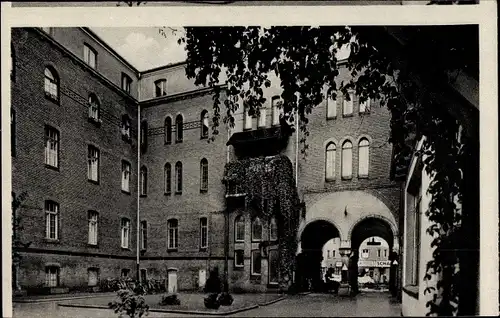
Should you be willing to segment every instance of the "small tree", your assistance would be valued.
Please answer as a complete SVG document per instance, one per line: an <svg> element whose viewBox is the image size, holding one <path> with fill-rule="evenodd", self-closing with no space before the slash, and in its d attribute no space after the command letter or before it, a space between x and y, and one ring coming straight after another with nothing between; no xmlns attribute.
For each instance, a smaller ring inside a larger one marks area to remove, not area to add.
<svg viewBox="0 0 500 318"><path fill-rule="evenodd" d="M12 263L12 276L13 280L12 282L14 289L18 289L17 282L17 269L21 261L22 257L19 251L20 248L27 248L32 242L24 243L19 237L19 232L23 230L23 226L21 224L21 218L17 212L23 202L27 196L27 192L23 192L17 196L13 195L12 200Z"/></svg>
<svg viewBox="0 0 500 318"><path fill-rule="evenodd" d="M121 318L127 315L132 318L139 318L148 315L149 311L149 305L147 305L143 296L144 290L138 283L138 287L133 290L129 289L122 289L117 292L119 299L109 303L108 304L109 307L114 310L114 312L119 314L118 318Z"/></svg>

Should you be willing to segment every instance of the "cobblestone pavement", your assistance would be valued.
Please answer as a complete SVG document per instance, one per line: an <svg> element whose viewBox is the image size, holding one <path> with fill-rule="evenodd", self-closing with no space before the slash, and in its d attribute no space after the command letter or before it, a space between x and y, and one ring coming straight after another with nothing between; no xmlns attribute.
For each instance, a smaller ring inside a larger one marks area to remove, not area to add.
<svg viewBox="0 0 500 318"><path fill-rule="evenodd" d="M286 299L273 304L231 315L235 317L258 317L262 316L281 317L310 317L321 316L325 317L340 316L363 317L395 317L400 316L401 312L400 304L394 302L387 293L363 293L354 298L324 294L312 294L300 296L291 296ZM14 317L31 318L64 318L68 317L83 318L99 318L118 317L111 310L87 308L74 308L57 306L57 302L33 303L13 303ZM185 315L165 313L150 312L147 317L194 317L191 315Z"/></svg>

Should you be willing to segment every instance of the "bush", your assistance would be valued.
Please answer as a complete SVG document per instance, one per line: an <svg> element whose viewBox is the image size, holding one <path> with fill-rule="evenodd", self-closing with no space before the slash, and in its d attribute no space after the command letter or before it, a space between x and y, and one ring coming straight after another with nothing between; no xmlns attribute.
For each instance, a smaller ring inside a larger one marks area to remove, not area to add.
<svg viewBox="0 0 500 318"><path fill-rule="evenodd" d="M128 289L122 289L117 292L117 296L121 299L108 303L109 307L114 310L115 313L119 313L120 318L124 316L125 314L132 318L141 317L148 314L149 306L146 304L143 296L139 295Z"/></svg>
<svg viewBox="0 0 500 318"><path fill-rule="evenodd" d="M229 306L233 304L234 298L228 293L224 292L224 293L219 294L218 298L218 302L219 302L221 306Z"/></svg>
<svg viewBox="0 0 500 318"><path fill-rule="evenodd" d="M161 297L160 305L164 306L169 305L180 305L180 301L178 298L177 294L168 294Z"/></svg>
<svg viewBox="0 0 500 318"><path fill-rule="evenodd" d="M211 309L218 309L220 306L219 298L217 293L213 293L204 298L204 303L206 308Z"/></svg>
<svg viewBox="0 0 500 318"><path fill-rule="evenodd" d="M221 280L219 276L218 266L217 268L216 266L210 273L209 277L206 282L204 289L205 293L214 293L219 294L222 290L221 286L222 286Z"/></svg>

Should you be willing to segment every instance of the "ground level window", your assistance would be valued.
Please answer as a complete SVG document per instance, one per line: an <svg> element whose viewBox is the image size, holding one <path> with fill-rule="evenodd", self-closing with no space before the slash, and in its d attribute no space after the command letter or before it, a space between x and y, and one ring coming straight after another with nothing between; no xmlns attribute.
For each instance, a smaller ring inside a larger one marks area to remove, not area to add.
<svg viewBox="0 0 500 318"><path fill-rule="evenodd" d="M146 282L147 280L147 269L141 269L140 272L141 282Z"/></svg>
<svg viewBox="0 0 500 318"><path fill-rule="evenodd" d="M277 284L278 282L278 269L279 265L278 260L278 250L270 250L269 253L269 283L272 284Z"/></svg>
<svg viewBox="0 0 500 318"><path fill-rule="evenodd" d="M260 275L261 273L261 254L259 250L253 250L251 256L251 274L254 275Z"/></svg>
<svg viewBox="0 0 500 318"><path fill-rule="evenodd" d="M88 286L96 286L98 285L99 277L99 270L96 268L89 268L88 271Z"/></svg>
<svg viewBox="0 0 500 318"><path fill-rule="evenodd" d="M235 267L244 267L244 250L235 250Z"/></svg>
<svg viewBox="0 0 500 318"><path fill-rule="evenodd" d="M54 266L50 266L46 268L46 279L45 283L47 287L57 287L59 284L59 267Z"/></svg>
<svg viewBox="0 0 500 318"><path fill-rule="evenodd" d="M121 272L121 277L124 278L128 277L129 273L130 273L130 269L122 269Z"/></svg>

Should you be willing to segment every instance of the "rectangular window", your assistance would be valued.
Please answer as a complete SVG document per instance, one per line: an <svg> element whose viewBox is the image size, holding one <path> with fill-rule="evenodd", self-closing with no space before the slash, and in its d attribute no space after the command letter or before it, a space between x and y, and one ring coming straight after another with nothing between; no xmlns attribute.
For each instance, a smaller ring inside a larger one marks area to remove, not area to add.
<svg viewBox="0 0 500 318"><path fill-rule="evenodd" d="M372 100L368 99L364 102L361 102L359 105L359 112L362 113L368 112L370 111L371 101Z"/></svg>
<svg viewBox="0 0 500 318"><path fill-rule="evenodd" d="M166 79L161 79L156 81L155 82L155 95L156 97L165 96L166 94L166 83L167 83Z"/></svg>
<svg viewBox="0 0 500 318"><path fill-rule="evenodd" d="M57 287L59 284L59 268L55 266L48 266L50 267L46 267L46 274L45 285L48 287Z"/></svg>
<svg viewBox="0 0 500 318"><path fill-rule="evenodd" d="M11 109L11 156L15 157L16 153L16 114L14 109Z"/></svg>
<svg viewBox="0 0 500 318"><path fill-rule="evenodd" d="M122 89L128 93L132 92L131 91L131 86L132 80L129 76L124 73L122 73L122 80L121 84Z"/></svg>
<svg viewBox="0 0 500 318"><path fill-rule="evenodd" d="M124 248L129 248L130 227L130 220L124 218L124 219L121 220L121 247Z"/></svg>
<svg viewBox="0 0 500 318"><path fill-rule="evenodd" d="M327 100L327 117L328 119L335 118L336 116L337 104L337 100L331 97L328 97Z"/></svg>
<svg viewBox="0 0 500 318"><path fill-rule="evenodd" d="M332 257L335 258L336 256L335 257L336 251L334 250L332 250Z"/></svg>
<svg viewBox="0 0 500 318"><path fill-rule="evenodd" d="M45 164L49 166L57 168L58 166L59 143L59 132L55 129L46 125L45 132Z"/></svg>
<svg viewBox="0 0 500 318"><path fill-rule="evenodd" d="M89 211L88 219L89 227L89 233L88 244L93 245L97 245L98 239L98 213L94 211Z"/></svg>
<svg viewBox="0 0 500 318"><path fill-rule="evenodd" d="M279 275L278 276L279 270L279 254L278 250L269 250L269 283L272 284L277 284Z"/></svg>
<svg viewBox="0 0 500 318"><path fill-rule="evenodd" d="M265 108L261 108L260 110L259 121L259 125L257 126L261 127L265 127L266 125L266 110Z"/></svg>
<svg viewBox="0 0 500 318"><path fill-rule="evenodd" d="M146 250L147 248L147 222L145 221L141 221L140 234L140 238L141 250Z"/></svg>
<svg viewBox="0 0 500 318"><path fill-rule="evenodd" d="M377 251L379 259L381 256L381 250L380 249L378 250Z"/></svg>
<svg viewBox="0 0 500 318"><path fill-rule="evenodd" d="M89 268L88 271L88 286L94 287L92 286L97 286L99 281L99 270L96 268Z"/></svg>
<svg viewBox="0 0 500 318"><path fill-rule="evenodd" d="M59 206L57 203L50 201L45 201L45 205L46 225L46 238L48 239L57 240L58 238L58 220Z"/></svg>
<svg viewBox="0 0 500 318"><path fill-rule="evenodd" d="M387 250L384 250L384 257L387 257Z"/></svg>
<svg viewBox="0 0 500 318"><path fill-rule="evenodd" d="M121 128L121 133L125 140L130 139L130 128L131 124L130 119L127 115L123 115L122 117Z"/></svg>
<svg viewBox="0 0 500 318"><path fill-rule="evenodd" d="M368 258L369 256L369 250L367 249L363 249L362 252L362 258Z"/></svg>
<svg viewBox="0 0 500 318"><path fill-rule="evenodd" d="M140 274L141 282L147 282L147 269L140 269Z"/></svg>
<svg viewBox="0 0 500 318"><path fill-rule="evenodd" d="M121 272L121 277L124 278L128 277L130 270L131 269L122 269Z"/></svg>
<svg viewBox="0 0 500 318"><path fill-rule="evenodd" d="M235 255L234 262L235 267L244 267L244 250L242 249L237 249L239 250L235 250Z"/></svg>
<svg viewBox="0 0 500 318"><path fill-rule="evenodd" d="M327 250L327 258L330 258L330 250Z"/></svg>
<svg viewBox="0 0 500 318"><path fill-rule="evenodd" d="M99 150L93 146L89 146L88 149L88 178L89 180L98 182L99 174Z"/></svg>
<svg viewBox="0 0 500 318"><path fill-rule="evenodd" d="M178 221L175 219L173 219L168 221L168 227L167 225L168 230L167 245L168 249L177 249L178 247Z"/></svg>
<svg viewBox="0 0 500 318"><path fill-rule="evenodd" d="M244 129L248 129L246 130L252 129L252 117L249 113L249 110L246 106L244 109Z"/></svg>
<svg viewBox="0 0 500 318"><path fill-rule="evenodd" d="M348 102L347 97L344 96L343 107L343 114L344 116L348 115L352 115L353 111L353 110L354 93L350 92L349 95L349 100Z"/></svg>
<svg viewBox="0 0 500 318"><path fill-rule="evenodd" d="M202 249L206 249L208 246L208 222L207 218L203 217L204 218L200 218L200 248Z"/></svg>
<svg viewBox="0 0 500 318"><path fill-rule="evenodd" d="M94 69L96 68L96 58L97 54L95 50L88 45L86 43L84 46L84 62Z"/></svg>
<svg viewBox="0 0 500 318"><path fill-rule="evenodd" d="M127 161L122 161L122 182L121 189L126 192L129 192L130 190L130 178L131 174L130 169L131 171L131 167L130 163L126 162Z"/></svg>
<svg viewBox="0 0 500 318"><path fill-rule="evenodd" d="M282 102L279 96L276 96L272 97L271 103L273 115L272 120L273 120L272 125L279 125L279 123L280 117L283 112L282 106Z"/></svg>
<svg viewBox="0 0 500 318"><path fill-rule="evenodd" d="M261 273L261 254L259 250L253 250L251 254L251 274L254 275L260 275Z"/></svg>

